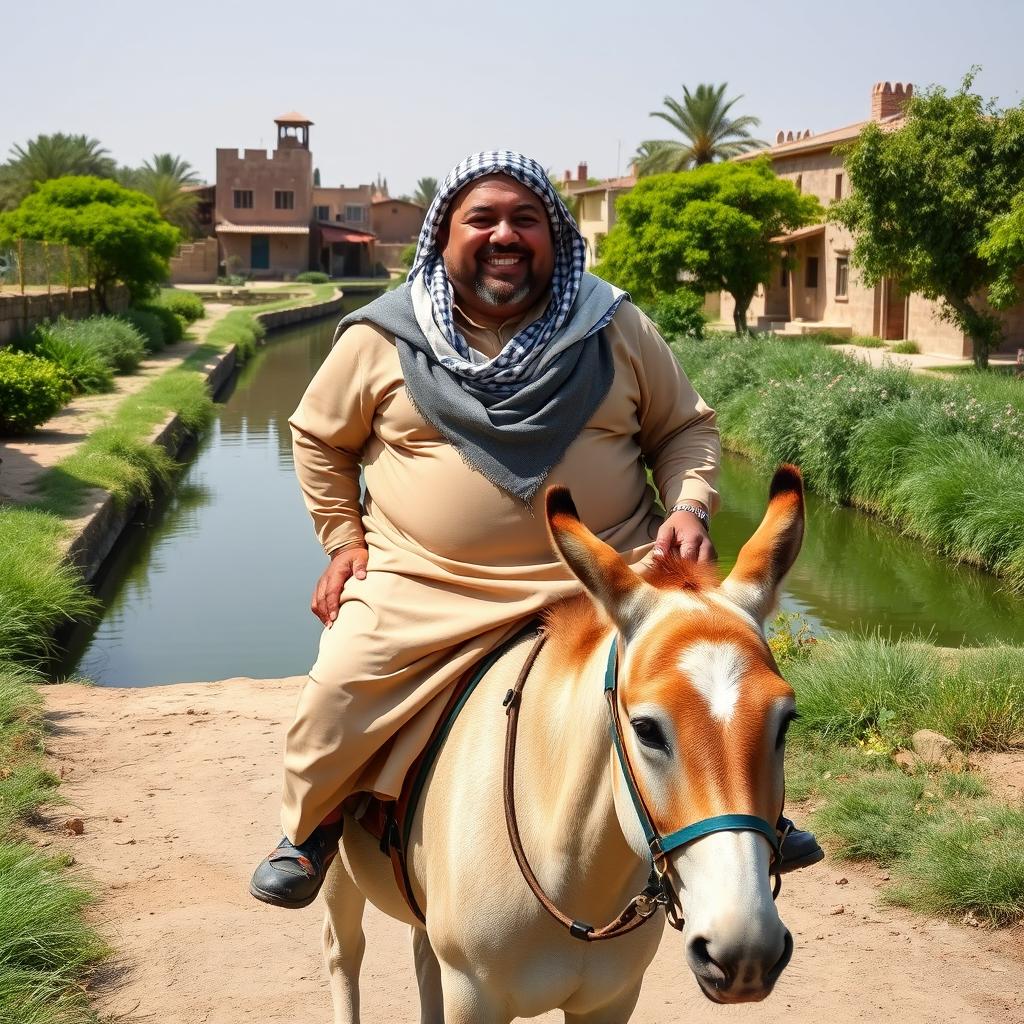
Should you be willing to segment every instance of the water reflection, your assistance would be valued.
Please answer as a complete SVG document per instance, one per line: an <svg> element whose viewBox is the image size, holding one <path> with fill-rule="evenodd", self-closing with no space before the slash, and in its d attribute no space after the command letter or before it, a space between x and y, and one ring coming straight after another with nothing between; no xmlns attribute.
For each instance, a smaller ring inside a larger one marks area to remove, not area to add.
<svg viewBox="0 0 1024 1024"><path fill-rule="evenodd" d="M307 383L330 349L334 319L279 332L243 371L172 495L131 530L108 565L98 590L107 610L99 626L73 635L67 666L103 685L132 686L244 676L271 677L304 673L314 658L321 626L308 611L311 587L325 564L294 480L287 421ZM809 526L803 551L788 581L782 607L803 612L820 626L835 629L879 627L896 635L921 632L944 644L979 643L993 637L1024 644L1024 602L1004 594L997 579L927 554L918 545L871 519L809 497ZM727 568L763 516L769 477L738 457L726 457L722 480L725 509L714 523L714 539Z"/></svg>
<svg viewBox="0 0 1024 1024"><path fill-rule="evenodd" d="M994 638L1024 644L1024 601L1006 593L993 576L924 552L919 544L872 518L808 495L808 526L801 555L786 582L782 608L804 612L813 622L830 629L880 629L893 635L922 634L943 645L980 644ZM724 565L731 566L741 545L764 515L769 476L742 458L727 455L723 461L722 490L725 507L714 523L714 538Z"/></svg>

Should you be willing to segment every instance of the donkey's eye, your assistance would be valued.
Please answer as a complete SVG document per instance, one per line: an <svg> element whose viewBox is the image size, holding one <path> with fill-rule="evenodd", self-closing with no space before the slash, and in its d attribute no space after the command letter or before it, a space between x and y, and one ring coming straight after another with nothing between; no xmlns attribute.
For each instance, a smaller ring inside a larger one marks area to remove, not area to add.
<svg viewBox="0 0 1024 1024"><path fill-rule="evenodd" d="M643 717L631 718L631 724L638 739L645 746L666 752L669 748L666 738L660 726L654 719Z"/></svg>
<svg viewBox="0 0 1024 1024"><path fill-rule="evenodd" d="M776 743L776 749L781 749L785 741L790 724L799 717L798 713L794 711L785 718L780 727Z"/></svg>

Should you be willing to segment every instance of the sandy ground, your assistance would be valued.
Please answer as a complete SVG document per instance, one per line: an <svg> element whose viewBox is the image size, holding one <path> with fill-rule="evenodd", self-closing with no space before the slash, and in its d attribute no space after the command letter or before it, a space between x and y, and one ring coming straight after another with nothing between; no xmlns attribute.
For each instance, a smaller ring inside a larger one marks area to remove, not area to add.
<svg viewBox="0 0 1024 1024"><path fill-rule="evenodd" d="M53 733L48 744L52 767L63 777L62 793L73 805L57 811L38 839L51 850L66 849L102 894L93 919L119 952L113 967L92 984L98 1010L119 1021L232 1024L241 1022L327 1024L332 1016L319 953L320 914L317 905L299 913L275 910L254 902L246 892L248 874L277 839L277 790L283 733L290 719L299 680L238 680L121 691L68 685L43 688ZM734 1008L715 1007L703 1000L683 962L677 933L667 932L632 1019L650 1024L680 1021L763 1021L776 1017L841 1024L890 1018L905 1024L932 1022L1024 1023L1024 958L1021 933L990 932L885 909L878 901L882 872L826 863L788 878L780 899L781 914L797 939L794 960L768 1003ZM368 948L363 970L364 1020L412 1024L419 1019L407 929L371 911L367 916ZM61 826L69 817L81 818L85 831L75 836Z"/></svg>

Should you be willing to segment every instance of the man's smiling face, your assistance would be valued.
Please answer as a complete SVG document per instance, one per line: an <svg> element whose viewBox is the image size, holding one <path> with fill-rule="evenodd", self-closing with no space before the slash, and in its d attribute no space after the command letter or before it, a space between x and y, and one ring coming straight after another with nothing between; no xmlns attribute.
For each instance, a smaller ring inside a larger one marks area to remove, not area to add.
<svg viewBox="0 0 1024 1024"><path fill-rule="evenodd" d="M549 220L543 203L537 195L514 179L505 175L493 175L479 179L467 186L455 197L438 238L446 269L459 303L468 313L490 321L506 320L525 312L534 305L550 286L554 261L554 249Z"/></svg>

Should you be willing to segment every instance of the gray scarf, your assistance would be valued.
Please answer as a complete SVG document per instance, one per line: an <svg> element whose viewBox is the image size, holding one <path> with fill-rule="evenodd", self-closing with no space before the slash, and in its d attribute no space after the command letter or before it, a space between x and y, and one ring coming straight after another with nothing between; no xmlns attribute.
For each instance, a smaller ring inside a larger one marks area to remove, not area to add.
<svg viewBox="0 0 1024 1024"><path fill-rule="evenodd" d="M336 343L344 343L343 332L354 323L368 322L395 336L407 393L419 413L457 450L465 462L503 490L529 504L553 467L558 463L608 393L613 377L613 359L603 329L625 295L604 281L585 272L573 305L539 371L512 393L499 394L466 379L441 364L419 325L413 301L412 286L407 282L342 319L335 335Z"/></svg>

